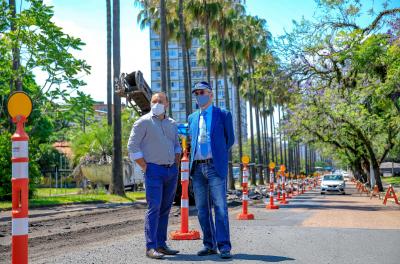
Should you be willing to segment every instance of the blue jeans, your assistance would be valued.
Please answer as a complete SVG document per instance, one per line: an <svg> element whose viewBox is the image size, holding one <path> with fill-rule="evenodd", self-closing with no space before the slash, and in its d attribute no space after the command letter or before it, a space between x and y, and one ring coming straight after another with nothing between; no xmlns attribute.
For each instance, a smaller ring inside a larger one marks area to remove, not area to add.
<svg viewBox="0 0 400 264"><path fill-rule="evenodd" d="M175 195L177 183L178 169L176 164L169 168L164 167L156 164L148 163L145 175L145 181L146 197L148 208L145 218L145 228L146 246L147 250L166 246L167 234L167 230L169 214Z"/></svg>
<svg viewBox="0 0 400 264"><path fill-rule="evenodd" d="M231 247L229 231L229 222L226 196L227 186L226 177L222 177L218 175L212 162L208 164L200 164L194 165L194 171L192 175L192 181L196 205L198 212L198 217L203 233L203 243L206 248L215 250L218 248L220 252L226 251L230 251ZM214 208L215 220L215 226L212 213L212 208Z"/></svg>

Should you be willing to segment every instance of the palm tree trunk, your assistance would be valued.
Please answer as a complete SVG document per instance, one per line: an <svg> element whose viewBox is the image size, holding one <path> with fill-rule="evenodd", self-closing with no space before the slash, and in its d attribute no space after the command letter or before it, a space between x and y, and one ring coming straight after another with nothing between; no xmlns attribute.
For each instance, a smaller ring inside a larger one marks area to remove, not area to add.
<svg viewBox="0 0 400 264"><path fill-rule="evenodd" d="M286 136L285 131L282 130L283 135L283 139L284 155L284 164L288 165L288 142L287 144L285 138ZM285 116L284 107L282 110L282 119L285 120Z"/></svg>
<svg viewBox="0 0 400 264"><path fill-rule="evenodd" d="M191 89L192 85L191 70L191 66L190 62L191 58L190 57L190 52L188 48L187 50L187 59L188 75L188 80L189 88L188 99L189 105L188 103L189 109L189 113L193 112L192 111L192 96Z"/></svg>
<svg viewBox="0 0 400 264"><path fill-rule="evenodd" d="M283 160L282 147L282 141L281 124L281 117L280 110L280 106L278 103L278 123L279 135L279 139L280 151L279 149L280 155L280 164L283 164Z"/></svg>
<svg viewBox="0 0 400 264"><path fill-rule="evenodd" d="M116 194L121 196L125 195L124 187L123 183L122 160L122 153L121 130L121 100L119 96L114 96L114 129L113 148L112 179L110 187L111 194ZM119 0L113 0L113 58L114 80L119 78L120 72L120 11Z"/></svg>
<svg viewBox="0 0 400 264"><path fill-rule="evenodd" d="M271 161L276 162L277 162L275 155L274 147L275 143L274 145L275 140L274 139L273 122L273 118L272 101L272 95L270 95L269 98L270 120L270 124L271 138Z"/></svg>
<svg viewBox="0 0 400 264"><path fill-rule="evenodd" d="M308 149L307 142L304 146L304 165L306 173L307 177L308 175Z"/></svg>
<svg viewBox="0 0 400 264"><path fill-rule="evenodd" d="M251 89L250 87L249 96L249 100L250 118L250 130L251 148L251 162L255 163L255 152L254 137L253 118L253 106L252 99L253 101ZM256 185L256 175L255 166L251 166L251 183L252 185Z"/></svg>
<svg viewBox="0 0 400 264"><path fill-rule="evenodd" d="M160 12L159 12L161 24L160 37L160 41L161 51L160 49L161 63L160 67L161 73L161 91L167 93L167 89L166 70L167 70L166 59L166 29L167 25L166 24L166 15L165 4L165 0L160 0L159 4L160 8Z"/></svg>
<svg viewBox="0 0 400 264"><path fill-rule="evenodd" d="M111 43L112 45L111 38L112 29L111 26L111 4L110 0L106 0L107 18L107 122L108 126L112 126L112 86L111 73L112 69L111 60L112 53L111 52Z"/></svg>
<svg viewBox="0 0 400 264"><path fill-rule="evenodd" d="M264 95L263 97L263 110L264 136L264 147L266 158L266 167L268 167L268 166L270 162L269 154L268 139L268 132L267 119L266 104L266 100ZM267 177L268 173L268 169L267 168L266 174L266 180L268 184L269 182L269 177Z"/></svg>
<svg viewBox="0 0 400 264"><path fill-rule="evenodd" d="M264 186L263 171L262 167L263 161L261 149L261 141L260 124L259 105L257 101L257 98L253 98L255 99L255 104L256 116L255 114L256 121L255 119L256 124L257 142L258 162L259 180L259 184Z"/></svg>
<svg viewBox="0 0 400 264"><path fill-rule="evenodd" d="M183 0L179 0L179 7L178 11L179 23L180 37L180 41L182 56L182 61L184 77L184 88L185 100L185 104L186 118L190 113L191 115L191 102L189 101L190 97L191 89L190 89L188 72L187 55L186 34L186 30L184 25L183 8Z"/></svg>
<svg viewBox="0 0 400 264"><path fill-rule="evenodd" d="M236 95L235 99L236 103L236 117L237 115L236 121L238 138L237 138L239 146L239 163L241 163L241 158L243 155L242 128L241 117L241 112L240 97L239 99L240 93L240 82L238 74L238 67L237 62L235 56L233 56L234 70L234 75L236 90ZM242 183L243 167L244 166L240 165L240 173L239 178L241 185Z"/></svg>
<svg viewBox="0 0 400 264"><path fill-rule="evenodd" d="M165 45L166 63L166 75L167 89L167 93L166 93L169 99L170 101L171 99L171 89L170 70L170 66L169 53L169 49L168 40L169 38L167 34L167 40L165 41ZM172 116L172 105L170 102L168 109L168 114L171 118Z"/></svg>

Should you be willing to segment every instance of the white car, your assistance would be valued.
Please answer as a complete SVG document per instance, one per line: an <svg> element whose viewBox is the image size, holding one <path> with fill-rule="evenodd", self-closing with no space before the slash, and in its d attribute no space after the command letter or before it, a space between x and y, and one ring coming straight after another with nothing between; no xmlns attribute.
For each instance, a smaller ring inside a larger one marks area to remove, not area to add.
<svg viewBox="0 0 400 264"><path fill-rule="evenodd" d="M324 175L321 181L321 194L325 194L327 192L338 192L344 195L345 193L345 183L344 178L342 175L336 174L327 174L329 175Z"/></svg>

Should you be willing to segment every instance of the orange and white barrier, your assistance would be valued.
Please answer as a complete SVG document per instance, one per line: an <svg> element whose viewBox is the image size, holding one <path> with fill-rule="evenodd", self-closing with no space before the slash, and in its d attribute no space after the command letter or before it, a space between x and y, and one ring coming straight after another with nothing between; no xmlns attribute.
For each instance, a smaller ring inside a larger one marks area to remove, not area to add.
<svg viewBox="0 0 400 264"><path fill-rule="evenodd" d="M393 185L389 185L389 188L388 188L386 193L385 196L383 204L386 205L387 201L387 199L392 198L393 198L396 204L400 205L398 199L394 190L392 186Z"/></svg>
<svg viewBox="0 0 400 264"><path fill-rule="evenodd" d="M282 201L281 199L280 204L286 204L290 203L286 200L286 188L285 183L286 179L284 178L286 178L284 174L284 171L281 171L282 183Z"/></svg>
<svg viewBox="0 0 400 264"><path fill-rule="evenodd" d="M29 184L29 177L28 166L29 162L28 153L28 142L29 138L24 129L24 124L27 118L20 116L12 119L17 126L16 132L11 136L12 144L12 221L12 264L23 264L28 263L28 206Z"/></svg>
<svg viewBox="0 0 400 264"><path fill-rule="evenodd" d="M279 209L279 207L278 205L274 205L274 180L273 169L270 169L270 191L269 195L270 201L269 205L266 206L266 209Z"/></svg>
<svg viewBox="0 0 400 264"><path fill-rule="evenodd" d="M242 189L243 187L242 194L242 213L238 214L237 217L238 220L253 220L255 215L248 213L248 199L249 201L248 194L248 179L249 175L248 164L249 160L247 156L246 156L242 158L243 166L244 166L243 171L243 176Z"/></svg>
<svg viewBox="0 0 400 264"><path fill-rule="evenodd" d="M187 150L186 145L186 140L185 138L182 139L183 155L181 161L181 184L182 188L181 203L181 231L174 231L170 233L170 238L174 240L193 240L200 239L200 232L195 230L189 230L188 226L189 208L189 197L188 193L189 179L189 162Z"/></svg>

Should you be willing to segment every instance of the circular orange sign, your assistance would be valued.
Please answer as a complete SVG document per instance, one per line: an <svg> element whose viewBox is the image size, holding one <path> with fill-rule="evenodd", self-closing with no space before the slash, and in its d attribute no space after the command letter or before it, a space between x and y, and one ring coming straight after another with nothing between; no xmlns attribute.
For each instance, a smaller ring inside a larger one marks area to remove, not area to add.
<svg viewBox="0 0 400 264"><path fill-rule="evenodd" d="M20 91L18 91L11 94L8 100L7 105L8 112L11 117L14 118L18 116L22 116L26 118L29 116L32 110L32 101L30 97L24 92Z"/></svg>

